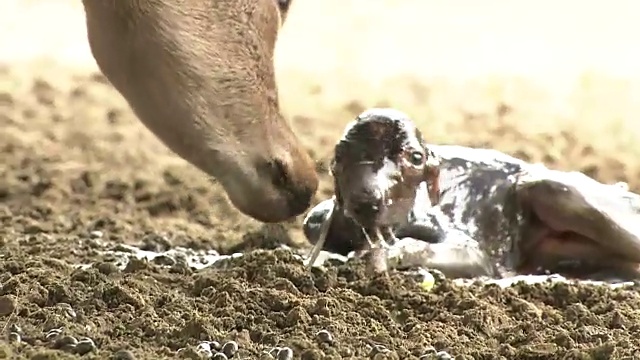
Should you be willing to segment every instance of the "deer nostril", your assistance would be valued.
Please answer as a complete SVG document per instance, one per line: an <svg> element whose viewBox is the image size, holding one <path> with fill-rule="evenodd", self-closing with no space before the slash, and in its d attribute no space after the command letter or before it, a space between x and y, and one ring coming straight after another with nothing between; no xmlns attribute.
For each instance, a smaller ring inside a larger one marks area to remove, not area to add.
<svg viewBox="0 0 640 360"><path fill-rule="evenodd" d="M291 191L288 203L291 216L296 216L300 214L310 207L314 191L310 188L296 188Z"/></svg>
<svg viewBox="0 0 640 360"><path fill-rule="evenodd" d="M290 182L287 169L285 165L279 160L275 160L273 161L267 162L265 166L270 174L271 181L276 187L281 188L286 188L290 186Z"/></svg>
<svg viewBox="0 0 640 360"><path fill-rule="evenodd" d="M308 209L316 189L312 186L305 183L299 183L291 179L289 168L282 162L277 159L260 164L261 172L269 177L271 182L281 195L286 196L287 205L290 217L296 216Z"/></svg>

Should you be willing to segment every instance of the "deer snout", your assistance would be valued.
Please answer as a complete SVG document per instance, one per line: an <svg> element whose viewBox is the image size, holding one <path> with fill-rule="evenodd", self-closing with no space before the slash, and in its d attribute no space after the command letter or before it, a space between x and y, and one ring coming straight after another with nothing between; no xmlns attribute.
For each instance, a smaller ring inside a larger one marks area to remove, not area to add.
<svg viewBox="0 0 640 360"><path fill-rule="evenodd" d="M373 196L369 197L361 196L360 197L352 198L349 202L346 207L349 216L351 217L363 227L369 227L374 225L379 217L384 205L383 200L381 196Z"/></svg>
<svg viewBox="0 0 640 360"><path fill-rule="evenodd" d="M305 211L311 205L311 200L317 189L318 185L318 178L315 168L312 164L312 160L309 158L297 163L288 163L278 159L271 161L263 168L265 173L264 180L270 182L278 197L282 197L285 203L285 207L289 213L289 217L293 217L298 215Z"/></svg>
<svg viewBox="0 0 640 360"><path fill-rule="evenodd" d="M361 179L355 183L351 182L350 186L343 186L340 191L344 199L344 204L347 215L353 219L363 227L373 226L377 222L379 217L385 206L385 198L384 193L386 189L380 188L374 179L365 180Z"/></svg>
<svg viewBox="0 0 640 360"><path fill-rule="evenodd" d="M253 161L243 162L236 158L232 165L236 169L221 176L221 182L230 200L241 212L262 222L271 223L286 221L301 214L310 207L312 198L317 190L318 184L318 178L313 161L306 151L283 153L281 157L263 156L253 157Z"/></svg>
<svg viewBox="0 0 640 360"><path fill-rule="evenodd" d="M312 198L317 190L319 183L318 175L316 169L315 163L303 146L296 141L296 146L278 154L279 156L267 161L268 166L262 168L265 173L265 181L269 180L275 190L278 194L286 199L286 206L289 212L289 217L293 217L301 214L310 207Z"/></svg>

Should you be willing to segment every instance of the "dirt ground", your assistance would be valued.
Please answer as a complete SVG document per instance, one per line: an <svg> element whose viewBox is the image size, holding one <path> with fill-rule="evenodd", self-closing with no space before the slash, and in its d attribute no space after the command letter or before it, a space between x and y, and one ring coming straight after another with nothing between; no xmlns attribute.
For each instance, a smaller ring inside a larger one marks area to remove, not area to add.
<svg viewBox="0 0 640 360"><path fill-rule="evenodd" d="M489 286L456 287L446 280L427 293L412 278L394 272L387 278L366 278L361 265L330 265L325 272L310 272L286 250L270 250L283 243L295 249L307 249L300 232L300 222L266 227L239 214L228 202L217 185L164 148L133 116L122 99L98 73L51 62L4 65L0 70L0 323L1 333L0 358L69 359L80 357L61 341L66 336L91 338L96 348L84 346L86 359L133 359L196 358L196 346L203 341L236 341L240 349L234 358L257 359L275 346L292 348L296 359L372 358L371 347L379 343L392 351L380 359L414 359L432 347L463 359L628 359L640 357L640 295L636 289L612 289L590 285L523 285L505 289ZM570 111L555 109L543 91L519 78L496 78L455 86L441 79L428 79L397 75L369 84L366 78L345 78L342 73L323 83L292 69L279 72L285 111L318 162L323 182L314 204L332 194L326 164L344 124L367 106L382 105L398 107L413 115L431 141L491 147L560 169L583 171L603 182L628 181L632 189L640 192L640 168L635 96L639 84L601 75L584 75L564 103ZM132 262L122 271L103 250L116 249L123 243L155 252L180 247L229 253L245 252L246 256L199 272L176 260ZM334 341L324 342L316 335L319 330L328 330ZM50 329L62 329L60 336L53 336ZM347 92L359 90L360 97Z"/></svg>

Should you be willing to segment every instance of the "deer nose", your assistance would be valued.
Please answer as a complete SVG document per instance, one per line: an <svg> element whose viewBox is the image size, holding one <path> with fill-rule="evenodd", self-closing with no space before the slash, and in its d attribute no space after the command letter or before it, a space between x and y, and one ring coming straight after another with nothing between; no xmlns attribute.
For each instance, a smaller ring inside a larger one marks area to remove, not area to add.
<svg viewBox="0 0 640 360"><path fill-rule="evenodd" d="M367 224L365 223L375 222L382 209L382 198L364 198L362 199L353 199L356 200L352 202L351 211L354 218L364 226Z"/></svg>
<svg viewBox="0 0 640 360"><path fill-rule="evenodd" d="M315 192L316 191L309 187L301 187L291 192L287 200L288 209L290 217L294 217L302 213L310 207L312 198Z"/></svg>

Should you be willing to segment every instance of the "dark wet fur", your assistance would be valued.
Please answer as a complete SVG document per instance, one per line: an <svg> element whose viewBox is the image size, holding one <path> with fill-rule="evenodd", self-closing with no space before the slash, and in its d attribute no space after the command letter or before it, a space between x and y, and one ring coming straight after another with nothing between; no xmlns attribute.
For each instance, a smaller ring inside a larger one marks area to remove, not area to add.
<svg viewBox="0 0 640 360"><path fill-rule="evenodd" d="M385 116L369 116L366 118L358 118L356 123L338 143L335 147L332 167L353 163L360 161L373 161L375 170L382 168L384 158L395 158L401 153L403 148L409 141L413 137L417 138L421 145L426 146L421 133L417 128L413 135L408 134L407 129L408 119L390 119ZM387 136L390 134L394 136Z"/></svg>
<svg viewBox="0 0 640 360"><path fill-rule="evenodd" d="M356 122L335 147L332 168L336 201L336 209L324 248L337 253L345 255L353 250L362 249L367 243L364 233L378 225L371 223L359 223L345 214L344 197L355 195L348 189L341 189L338 180L342 175L344 171L349 171L350 167L360 162L372 162L372 168L375 173L382 168L385 159L395 160L400 157L405 147L417 139L418 143L424 148L425 143L421 133L407 118L392 118L385 114L371 114L357 118ZM357 194L366 204L371 203L371 210L375 203L375 198L366 193ZM360 208L359 212L369 212L364 204L365 209ZM375 210L372 210L371 218L375 216ZM305 226L305 233L311 231Z"/></svg>
<svg viewBox="0 0 640 360"><path fill-rule="evenodd" d="M511 263L510 254L513 250L511 239L520 238L522 234L512 233L513 222L522 221L515 214L519 213L517 206L513 184L505 180L508 176L517 174L522 170L519 164L503 162L497 162L498 167L475 162L459 157L441 159L441 182L442 198L446 197L460 187L468 190L471 200L458 204L448 203L441 206L441 210L450 220L454 218L454 206L462 215L462 223L469 223L472 219L476 219L483 224L477 233L481 238L493 240L482 244L490 255L508 267ZM366 241L359 226L352 220L344 215L343 211L337 206L325 243L324 250L345 255L359 248ZM446 231L431 213L419 213L414 210L409 215L409 224L393 229L397 238L410 237L431 243L437 243L445 240ZM305 235L313 244L319 235L319 229L326 211L309 214L309 219L304 228ZM502 210L496 207L496 199L505 206ZM491 189L495 186L499 187L495 190L499 195L491 194Z"/></svg>
<svg viewBox="0 0 640 360"><path fill-rule="evenodd" d="M418 141L428 154L435 152L440 159L439 172L440 201L437 207L432 209L420 205L426 202L421 198L416 199L405 225L394 224L393 233L398 238L409 237L431 243L446 242L450 234L464 233L471 241L477 241L481 250L490 257L493 269L486 274L497 277L510 276L522 271L534 273L546 270L568 275L575 271L587 275L602 270L600 265L591 271L583 260L550 260L551 264L536 264L528 269L529 251L526 247L540 227L532 225L531 209L520 201L522 193L517 189L517 176L532 169L519 159L485 149L473 149L451 146L426 145L420 134L416 131ZM405 118L397 119L382 114L378 116L371 115L359 120L345 135L344 139L335 147L334 174L337 203L324 248L329 251L345 255L352 251L362 249L366 243L361 224L345 215L343 198L354 194L337 186L339 177L352 166L362 161L369 161L377 172L384 164L384 158L395 160L409 141L414 141L407 131L410 120ZM328 210L326 205L312 210L304 226L304 234L313 243L317 242L320 227ZM605 269L601 276L610 277L610 272ZM614 272L620 276L628 277L618 271ZM440 223L444 216L449 219ZM580 228L589 228L583 224ZM424 193L417 193L418 198Z"/></svg>
<svg viewBox="0 0 640 360"><path fill-rule="evenodd" d="M529 251L521 248L536 229L535 223L537 217L531 215L531 209L522 204L516 185L516 176L529 168L518 160L513 158L494 159L491 153L472 153L468 157L466 151L486 151L479 149L468 149L446 146L428 145L441 158L440 171L441 201L437 209L420 209L415 206L409 217L409 224L393 229L397 238L410 237L432 243L447 241L447 229L439 224L436 216L438 209L451 221L450 228L457 228L470 237L477 240L482 250L489 255L496 266L492 276L501 277L514 275L519 267L526 264L526 259L522 257ZM590 264L583 261L558 258L557 264L544 266L540 271L532 268L524 271L533 274L542 274L546 271L576 278L585 278L609 281L633 280L638 278L637 270L627 270L600 264ZM343 215L339 210L336 214L337 221L331 227L326 242L325 249L343 254L358 248L362 235L355 233L358 227L351 222L339 218ZM318 236L318 229L322 220L320 214L327 211L318 206L305 225L305 235L313 243ZM478 157L487 161L477 161Z"/></svg>
<svg viewBox="0 0 640 360"><path fill-rule="evenodd" d="M438 155L442 156L440 168L441 203L440 209L452 222L457 214L461 214L460 224L452 223L454 227L475 221L478 226L478 232L470 235L475 238L492 239L481 243L484 250L502 266L498 267L505 275L517 260L517 254L514 254L513 242L524 236L513 229L522 228L513 223L524 220L517 215L521 213L516 200L515 188L509 177L523 171L519 163L496 160L489 164L465 158L438 146L425 144L425 149L433 148ZM345 255L354 250L358 249L365 240L355 222L345 217L342 211L337 211L327 237L324 249ZM432 243L445 241L446 231L432 214L415 208L409 215L409 224L393 229L397 238L410 237ZM313 243L318 236L320 225L325 212L319 211L311 216L304 227L307 238ZM457 189L464 189L465 201L459 201L454 198Z"/></svg>
<svg viewBox="0 0 640 360"><path fill-rule="evenodd" d="M323 250L338 254L345 256L351 252L364 247L366 242L362 229L354 220L344 214L344 210L337 206L334 213L334 216L329 228ZM406 237L411 237L432 243L436 243L444 241L446 235L444 230L441 225L432 219L426 219L429 223L422 222L418 223L411 221L408 225L400 227L394 230L395 235L399 238ZM315 244L320 235L320 228L328 211L315 211L310 214L308 220L303 227L303 231L306 238L313 244Z"/></svg>
<svg viewBox="0 0 640 360"><path fill-rule="evenodd" d="M459 188L465 188L469 196L467 201L459 203L445 201L440 208L445 215L452 221L455 215L454 211L462 214L461 219L461 224L467 224L476 219L478 225L478 234L473 234L475 238L486 239L479 244L489 255L502 265L503 270L512 266L515 259L513 258L514 240L521 238L522 234L513 231L522 227L513 225L523 220L517 216L522 212L517 203L514 184L506 179L523 171L521 166L516 163L497 161L493 164L488 164L471 161L462 157L448 156L440 162L442 199L445 199ZM502 209L497 205L503 205Z"/></svg>
<svg viewBox="0 0 640 360"><path fill-rule="evenodd" d="M420 131L412 125L408 127L409 120L405 118L397 119L392 119L386 116L369 115L365 118L359 117L355 125L346 133L344 137L335 147L332 169L334 173L334 185L337 203L332 222L329 228L323 250L345 255L352 251L363 248L367 242L362 229L355 220L346 215L343 205L343 197L336 180L340 175L340 169L361 161L372 161L374 170L379 170L382 166L385 158L393 159L398 157L410 140L417 139L420 145L426 150L426 144ZM423 240L435 243L444 240L444 231L437 222L426 219L433 226L414 226L410 224L401 229L399 234L405 236L414 236ZM314 245L319 236L320 227L327 211L312 211L303 227L305 235ZM412 135L407 131L412 127L416 130ZM415 214L410 214L410 218L416 219ZM427 150L426 154L433 154Z"/></svg>

